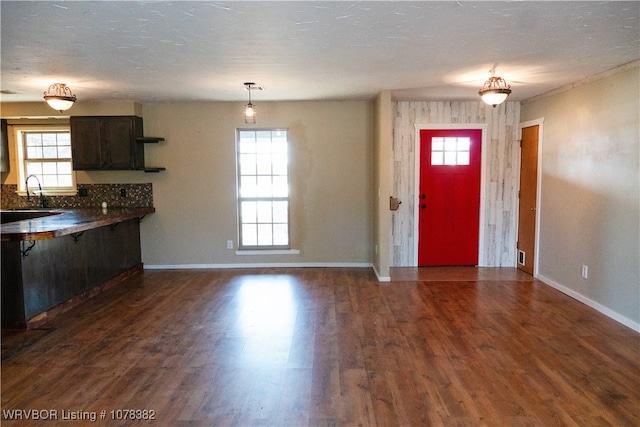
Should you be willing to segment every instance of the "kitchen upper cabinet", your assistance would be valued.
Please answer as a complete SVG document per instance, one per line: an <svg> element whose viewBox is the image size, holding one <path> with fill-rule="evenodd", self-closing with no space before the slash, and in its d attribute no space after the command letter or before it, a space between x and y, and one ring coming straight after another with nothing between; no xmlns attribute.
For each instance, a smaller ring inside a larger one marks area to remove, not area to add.
<svg viewBox="0 0 640 427"><path fill-rule="evenodd" d="M9 157L8 144L7 121L2 118L0 122L1 132L0 139L1 137L0 154L0 172L8 172L10 169Z"/></svg>
<svg viewBox="0 0 640 427"><path fill-rule="evenodd" d="M142 118L134 116L72 116L70 120L73 166L74 170L144 170L144 145L136 141L143 136L143 123Z"/></svg>

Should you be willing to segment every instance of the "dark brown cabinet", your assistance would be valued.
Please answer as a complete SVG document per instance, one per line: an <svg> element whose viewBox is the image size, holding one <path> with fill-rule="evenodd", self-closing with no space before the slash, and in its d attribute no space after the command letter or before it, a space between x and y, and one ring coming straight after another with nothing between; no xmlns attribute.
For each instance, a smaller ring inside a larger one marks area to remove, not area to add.
<svg viewBox="0 0 640 427"><path fill-rule="evenodd" d="M74 170L144 170L144 145L136 140L143 137L143 123L142 118L134 116L71 116L70 121L73 164Z"/></svg>
<svg viewBox="0 0 640 427"><path fill-rule="evenodd" d="M10 168L9 157L8 145L7 122L5 119L2 119L0 125L1 129L1 133L0 137L1 139L0 152L0 172L9 172Z"/></svg>
<svg viewBox="0 0 640 427"><path fill-rule="evenodd" d="M2 254L1 271L2 286L0 295L2 328L24 328L42 319L42 314L64 303L73 305L73 299L77 301L87 297L110 282L142 268L139 222L136 218L70 235L35 241L32 249L28 252L23 252L30 242L20 241L3 241L1 245Z"/></svg>

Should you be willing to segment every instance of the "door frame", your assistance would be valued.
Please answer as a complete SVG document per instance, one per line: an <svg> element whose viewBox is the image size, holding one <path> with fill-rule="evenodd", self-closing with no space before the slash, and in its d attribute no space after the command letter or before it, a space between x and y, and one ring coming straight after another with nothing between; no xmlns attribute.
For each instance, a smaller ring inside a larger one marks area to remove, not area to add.
<svg viewBox="0 0 640 427"><path fill-rule="evenodd" d="M538 125L538 158L536 176L536 209L535 214L534 255L534 260L533 277L537 279L539 268L539 247L540 225L541 199L542 163L543 129L544 118L540 118L520 123L518 126L518 141L522 142L522 129ZM514 247L516 255L514 265L517 269L517 243L519 228L519 196L516 205L516 223ZM521 145L519 145L518 165L517 172L517 189L520 189L521 167Z"/></svg>
<svg viewBox="0 0 640 427"><path fill-rule="evenodd" d="M421 148L420 133L421 130L437 130L476 129L481 130L481 153L480 176L480 207L479 224L478 257L478 266L484 266L485 256L484 257L485 238L485 234L483 225L485 217L485 199L486 165L487 161L486 156L486 145L488 124L478 123L443 124L421 123L414 124L414 190L416 197L419 192L420 184L420 146ZM414 202L414 239L413 244L414 248L413 265L418 267L418 249L419 227L419 203Z"/></svg>

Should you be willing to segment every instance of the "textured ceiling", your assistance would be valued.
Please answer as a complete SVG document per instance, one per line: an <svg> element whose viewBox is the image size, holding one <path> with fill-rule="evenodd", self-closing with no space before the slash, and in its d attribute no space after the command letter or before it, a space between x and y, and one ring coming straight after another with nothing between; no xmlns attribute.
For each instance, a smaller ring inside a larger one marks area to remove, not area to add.
<svg viewBox="0 0 640 427"><path fill-rule="evenodd" d="M3 102L42 100L42 92L53 82L67 83L80 100L123 99L145 102L172 101L247 100L243 82L250 81L265 87L265 91L253 94L253 100L370 99L382 89L391 89L396 100L477 100L477 90L492 72L505 78L514 90L511 99L522 100L580 80L640 58L640 2L576 2L572 1L506 2L428 1L389 2L311 1L246 2L177 1L173 2L60 1L34 2L1 1L1 89Z"/></svg>

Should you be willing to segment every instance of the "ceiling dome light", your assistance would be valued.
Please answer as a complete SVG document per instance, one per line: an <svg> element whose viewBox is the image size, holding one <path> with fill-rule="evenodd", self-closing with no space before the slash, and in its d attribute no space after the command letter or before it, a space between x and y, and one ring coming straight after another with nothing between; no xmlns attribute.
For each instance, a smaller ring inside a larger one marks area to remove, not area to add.
<svg viewBox="0 0 640 427"><path fill-rule="evenodd" d="M484 84L482 88L479 92L479 94L484 102L495 107L505 101L511 92L510 85L508 85L504 79L500 77L495 77L491 76Z"/></svg>
<svg viewBox="0 0 640 427"><path fill-rule="evenodd" d="M44 92L44 98L49 105L54 109L60 111L61 113L73 106L77 99L75 95L72 93L70 88L66 84L56 83L49 86L48 90Z"/></svg>

